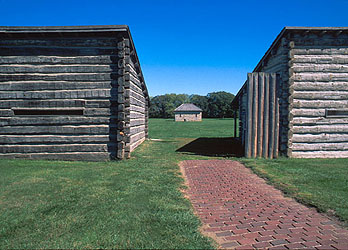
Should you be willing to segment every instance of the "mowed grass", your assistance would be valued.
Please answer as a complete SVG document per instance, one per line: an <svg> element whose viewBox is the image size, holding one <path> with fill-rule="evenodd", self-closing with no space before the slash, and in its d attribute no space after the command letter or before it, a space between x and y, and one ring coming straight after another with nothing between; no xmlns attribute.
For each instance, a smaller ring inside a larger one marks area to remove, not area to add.
<svg viewBox="0 0 348 250"><path fill-rule="evenodd" d="M348 227L348 159L296 159L281 158L273 160L257 159L242 159L242 162L260 176L268 179L270 183L283 191L287 195L295 198L302 203L315 207L320 211L336 216L344 222Z"/></svg>
<svg viewBox="0 0 348 250"><path fill-rule="evenodd" d="M170 138L187 138L210 137L230 137L234 136L234 119L230 118L220 119L207 119L202 120L201 122L175 122L174 119L150 119L149 124L149 132L150 138L163 138L161 139Z"/></svg>
<svg viewBox="0 0 348 250"><path fill-rule="evenodd" d="M0 248L38 249L104 248L139 249L143 248L168 249L210 249L214 247L214 243L208 238L202 236L199 231L200 221L194 216L192 207L189 201L185 199L181 191L184 187L178 164L183 159L208 159L208 157L181 154L174 151L193 139L180 138L180 140L146 141L134 152L131 159L122 161L110 162L70 162L48 161L14 160L0 160Z"/></svg>
<svg viewBox="0 0 348 250"><path fill-rule="evenodd" d="M18 160L0 160L0 248L52 249L63 248L126 248L139 249L143 248L170 249L208 249L216 247L213 242L199 233L200 222L194 215L190 202L184 198L180 190L184 189L182 176L179 171L178 162L188 159L211 159L211 157L177 152L175 151L199 137L231 137L233 133L233 119L205 119L201 122L186 122L176 123L172 120L158 119L149 119L150 138L162 140L147 140L134 152L130 160L111 162L69 162ZM336 215L348 223L348 159L290 159L282 158L275 160L229 158L242 161L256 172L287 193L305 203Z"/></svg>

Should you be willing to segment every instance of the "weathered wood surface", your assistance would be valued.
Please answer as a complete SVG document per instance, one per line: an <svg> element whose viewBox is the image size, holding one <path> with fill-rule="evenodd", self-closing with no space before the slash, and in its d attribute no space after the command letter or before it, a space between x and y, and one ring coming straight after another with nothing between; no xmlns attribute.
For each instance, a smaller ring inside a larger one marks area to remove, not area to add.
<svg viewBox="0 0 348 250"><path fill-rule="evenodd" d="M276 74L262 73L249 73L246 92L247 101L241 104L247 109L246 115L241 116L244 125L243 128L246 134L245 141L245 153L246 157L260 157L271 158L278 157L279 153L279 103L277 93L277 84L279 81Z"/></svg>
<svg viewBox="0 0 348 250"><path fill-rule="evenodd" d="M62 38L51 38L32 35L33 38L16 38L0 39L0 157L21 157L37 159L90 160L104 160L117 157L123 159L127 148L127 155L144 140L147 135L148 109L148 95L136 56L128 38L122 36L104 37L69 36ZM27 116L13 112L20 109L30 109L45 110L53 108L59 110L80 108L83 113L78 115L42 116Z"/></svg>
<svg viewBox="0 0 348 250"><path fill-rule="evenodd" d="M324 151L319 150L315 151L294 151L293 153L293 157L296 158L348 158L348 151L345 150L343 151L336 150L332 151Z"/></svg>
<svg viewBox="0 0 348 250"><path fill-rule="evenodd" d="M110 135L65 135L67 136L62 135L58 136L54 135L28 135L24 136L18 135L0 135L0 144L20 144L31 143L29 144L36 143L38 144L55 143L99 143L103 142L106 143L110 141Z"/></svg>
<svg viewBox="0 0 348 250"><path fill-rule="evenodd" d="M326 117L326 110L332 110L346 108L348 107L348 69L347 65L348 61L348 54L347 39L335 38L330 35L324 37L319 39L311 38L295 38L295 45L290 54L292 60L290 64L290 72L293 72L293 84L291 88L293 99L293 110L290 111L293 118L292 157L314 158L333 157L347 157L348 147L348 117Z"/></svg>
<svg viewBox="0 0 348 250"><path fill-rule="evenodd" d="M312 142L312 143L319 142L325 143L326 142L344 142L348 143L348 134L343 133L343 134L337 133L339 134L331 133L329 134L323 133L319 134L294 134L293 137L293 142L301 142L305 143Z"/></svg>
<svg viewBox="0 0 348 250"><path fill-rule="evenodd" d="M60 160L68 161L70 160L75 161L79 160L80 161L106 161L114 157L113 155L107 152L67 152L61 153L57 152L55 153L29 153L31 154L25 153L12 153L0 154L0 158L6 158L11 159L15 158L36 159Z"/></svg>
<svg viewBox="0 0 348 250"><path fill-rule="evenodd" d="M86 82L77 82L55 81L35 81L33 82L29 81L15 82L0 82L0 91L38 91L43 90L41 91L56 90L65 90L88 89L109 89L113 86L116 87L115 81L93 82L88 81Z"/></svg>

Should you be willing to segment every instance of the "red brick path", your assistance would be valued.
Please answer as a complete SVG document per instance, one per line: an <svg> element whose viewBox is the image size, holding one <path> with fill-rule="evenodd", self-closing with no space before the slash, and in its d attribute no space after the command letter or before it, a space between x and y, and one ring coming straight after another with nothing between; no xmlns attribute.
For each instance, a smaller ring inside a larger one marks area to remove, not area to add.
<svg viewBox="0 0 348 250"><path fill-rule="evenodd" d="M280 191L265 183L265 181L254 174L248 169L238 162L225 160L193 160L181 162L181 166L186 177L189 188L187 192L195 210L203 224L203 233L214 238L221 248L249 249L256 248L283 249L348 249L348 230L342 228L334 221L310 208L300 204L292 199L284 197Z"/></svg>

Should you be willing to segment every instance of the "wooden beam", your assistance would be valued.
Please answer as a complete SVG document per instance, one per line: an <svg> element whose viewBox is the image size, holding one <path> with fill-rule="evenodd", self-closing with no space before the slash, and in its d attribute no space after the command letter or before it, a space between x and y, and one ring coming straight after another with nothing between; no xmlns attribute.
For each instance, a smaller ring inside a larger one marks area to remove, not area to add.
<svg viewBox="0 0 348 250"><path fill-rule="evenodd" d="M252 125L251 152L251 157L255 158L257 155L257 147L258 127L258 79L258 73L253 73L252 75L254 84L252 98L253 105L252 112Z"/></svg>
<svg viewBox="0 0 348 250"><path fill-rule="evenodd" d="M259 82L258 101L258 118L257 137L257 155L258 157L262 157L263 145L263 128L264 108L264 84L265 74L263 73L259 73Z"/></svg>
<svg viewBox="0 0 348 250"><path fill-rule="evenodd" d="M275 116L276 88L276 74L272 73L270 79L270 88L269 92L270 98L270 112L269 121L270 119L269 126L269 137L270 135L268 154L268 158L273 159L274 142L275 128Z"/></svg>
<svg viewBox="0 0 348 250"><path fill-rule="evenodd" d="M247 90L247 99L246 118L246 131L245 150L245 155L248 159L249 158L251 157L251 153L252 129L252 125L251 127L252 121L253 99L253 77L252 73L248 73Z"/></svg>
<svg viewBox="0 0 348 250"><path fill-rule="evenodd" d="M264 158L268 158L269 136L269 94L270 82L270 78L269 74L266 74L265 76L264 87L264 105L263 130L263 150L262 155Z"/></svg>

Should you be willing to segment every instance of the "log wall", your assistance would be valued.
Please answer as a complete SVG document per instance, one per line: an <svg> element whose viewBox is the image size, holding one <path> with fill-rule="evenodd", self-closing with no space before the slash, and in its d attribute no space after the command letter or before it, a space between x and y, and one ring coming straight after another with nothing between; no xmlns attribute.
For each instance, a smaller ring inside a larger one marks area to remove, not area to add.
<svg viewBox="0 0 348 250"><path fill-rule="evenodd" d="M312 32L307 34L295 33L291 38L291 49L289 54L290 58L290 98L291 114L290 124L291 128L289 150L289 157L309 158L348 157L348 65L348 33L343 33L338 35L334 33L316 33ZM345 111L343 116L329 116L327 112L331 110L338 110Z"/></svg>
<svg viewBox="0 0 348 250"><path fill-rule="evenodd" d="M98 33L86 33L52 34L34 34L3 36L0 40L0 158L7 158L20 157L38 159L80 160L107 160L117 158L122 159L125 155L129 157L130 152L143 141L147 133L147 91L143 79L139 79L140 67L134 67L135 59L126 31L121 34Z"/></svg>

